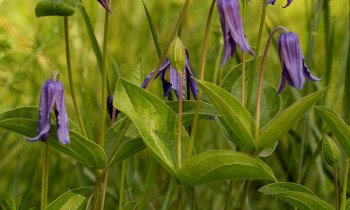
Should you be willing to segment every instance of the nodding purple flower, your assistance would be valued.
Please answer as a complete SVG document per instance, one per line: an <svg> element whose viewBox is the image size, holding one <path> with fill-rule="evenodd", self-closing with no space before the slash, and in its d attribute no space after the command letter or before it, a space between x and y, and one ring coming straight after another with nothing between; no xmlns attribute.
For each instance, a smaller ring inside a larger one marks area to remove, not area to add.
<svg viewBox="0 0 350 210"><path fill-rule="evenodd" d="M49 135L51 128L51 124L50 119L51 115L51 111L54 110L55 112L57 123L57 135L58 139L61 143L65 145L70 143L69 131L68 124L68 117L66 113L66 109L65 105L63 85L60 81L55 81L48 79L43 85L41 90L40 97L39 111L38 122L37 130L38 134L35 138L26 138L27 140L32 142L40 140L46 141Z"/></svg>
<svg viewBox="0 0 350 210"><path fill-rule="evenodd" d="M98 0L98 1L108 12L112 13L111 9L110 8L108 0Z"/></svg>
<svg viewBox="0 0 350 210"><path fill-rule="evenodd" d="M299 43L299 39L297 34L293 32L283 33L278 37L278 47L281 66L282 70L282 74L278 92L277 94L281 93L285 87L286 81L287 81L289 85L299 89L303 89L302 88L305 82L305 77L311 81L318 81L322 78L317 78L311 75L310 70L306 67L303 54Z"/></svg>
<svg viewBox="0 0 350 210"><path fill-rule="evenodd" d="M238 45L242 51L248 52L255 57L255 55L250 46L245 35L243 25L243 21L240 15L240 6L238 0L218 0L217 7L219 12L224 41L225 50L222 65L223 67L230 55L232 58L236 50L236 45Z"/></svg>
<svg viewBox="0 0 350 210"><path fill-rule="evenodd" d="M268 2L264 5L270 4L274 5L276 1L277 0L268 0ZM294 0L287 0L287 4L282 8L284 8L288 7L292 2Z"/></svg>
<svg viewBox="0 0 350 210"><path fill-rule="evenodd" d="M111 121L113 118L113 111L114 113L114 118L115 116L114 120L115 120L120 112L120 111L113 106L113 104L114 94L110 95L109 95L107 99L107 110L109 114Z"/></svg>
<svg viewBox="0 0 350 210"><path fill-rule="evenodd" d="M164 93L163 97L171 97L171 90L174 89L177 99L179 99L179 76L177 71L171 64L169 58L166 58L164 61L157 74L156 79L159 75L161 80L162 80ZM188 83L191 89L193 95L195 99L197 99L198 93L198 87L194 79L193 80L193 75L190 69L189 62L189 54L187 48L186 50L186 60L185 65L183 71L185 71L188 79ZM155 70L156 69L154 69L151 74L147 76L143 83L140 87L145 88L149 82L151 77ZM185 99L185 91L183 91L183 99ZM183 82L185 79L185 74L183 74ZM185 84L185 82L182 83ZM185 90L185 88L182 89Z"/></svg>

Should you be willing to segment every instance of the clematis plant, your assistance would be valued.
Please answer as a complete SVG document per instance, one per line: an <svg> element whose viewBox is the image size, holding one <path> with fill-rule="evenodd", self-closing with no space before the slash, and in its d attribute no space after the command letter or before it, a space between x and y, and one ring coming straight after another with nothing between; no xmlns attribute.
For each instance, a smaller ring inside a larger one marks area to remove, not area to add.
<svg viewBox="0 0 350 210"><path fill-rule="evenodd" d="M40 140L45 141L48 139L50 132L51 128L51 124L50 120L51 116L51 111L54 110L55 112L57 124L57 135L58 139L61 143L65 145L70 143L69 131L68 124L68 117L66 111L63 86L61 82L57 80L55 80L55 76L53 76L53 80L49 79L43 84L40 95L39 114L38 119L39 117L37 129L38 135L33 138L26 138L27 140L32 142Z"/></svg>
<svg viewBox="0 0 350 210"><path fill-rule="evenodd" d="M270 4L274 5L276 1L277 0L268 0L268 2L264 5ZM294 0L287 0L287 4L282 8L284 8L288 7L292 2Z"/></svg>
<svg viewBox="0 0 350 210"><path fill-rule="evenodd" d="M279 87L277 95L281 93L285 87L286 81L289 85L294 87L301 90L305 82L305 77L311 81L318 81L322 78L317 78L311 75L310 71L305 64L304 57L299 43L299 39L297 34L293 32L283 33L278 37L278 46L280 61L282 69L282 73Z"/></svg>
<svg viewBox="0 0 350 210"><path fill-rule="evenodd" d="M238 0L218 0L217 7L219 12L224 41L225 49L222 64L224 67L230 55L232 58L236 50L236 45L238 45L242 51L248 52L255 57L255 55L250 46L245 35L241 17L240 12L240 6Z"/></svg>

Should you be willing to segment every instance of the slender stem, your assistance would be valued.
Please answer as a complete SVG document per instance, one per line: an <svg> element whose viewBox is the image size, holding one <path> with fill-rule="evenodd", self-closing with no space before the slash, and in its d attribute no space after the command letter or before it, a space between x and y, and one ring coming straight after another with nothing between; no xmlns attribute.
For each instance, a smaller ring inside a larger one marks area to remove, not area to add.
<svg viewBox="0 0 350 210"><path fill-rule="evenodd" d="M203 45L201 62L200 75L200 79L202 82L204 78L205 68L205 61L207 50L207 43L210 27L212 16L213 11L216 1L217 0L213 0L210 8L206 26ZM196 104L195 113L193 121L193 124L191 136L189 145L186 158L187 160L191 157L194 141L195 135L196 135L199 113L200 103L202 95L202 91L203 90L199 89Z"/></svg>
<svg viewBox="0 0 350 210"><path fill-rule="evenodd" d="M49 144L48 139L45 143L43 158L42 178L41 196L41 210L45 210L47 205L48 184L49 168L48 162Z"/></svg>
<svg viewBox="0 0 350 210"><path fill-rule="evenodd" d="M285 27L279 26L280 27L276 27L271 33L268 39L265 49L262 61L260 72L258 87L257 102L256 106L256 110L255 137L255 142L257 142L259 137L260 119L260 111L261 95L262 85L264 72L264 68L267 54L270 44L274 35L278 30L282 30L286 33L288 33L288 31Z"/></svg>
<svg viewBox="0 0 350 210"><path fill-rule="evenodd" d="M215 67L213 79L212 83L217 85L219 82L219 78L221 66L221 60L223 52L223 49L224 45L220 43L219 46L218 52L215 63Z"/></svg>
<svg viewBox="0 0 350 210"><path fill-rule="evenodd" d="M100 210L103 210L104 208L105 197L107 188L108 178L109 169L108 168L105 172L104 180L103 185L103 189L101 203Z"/></svg>
<svg viewBox="0 0 350 210"><path fill-rule="evenodd" d="M179 186L178 196L177 205L177 210L182 210L183 201L184 197L184 191L183 187Z"/></svg>
<svg viewBox="0 0 350 210"><path fill-rule="evenodd" d="M66 58L68 72L69 82L72 98L75 110L82 133L84 137L87 137L87 135L83 121L79 109L77 101L74 87L72 70L71 63L70 49L69 38L69 32L68 21L68 17L64 17L64 26L65 38Z"/></svg>
<svg viewBox="0 0 350 210"><path fill-rule="evenodd" d="M122 163L121 179L120 189L119 196L119 210L122 210L123 199L124 185L125 171L126 165L126 161L125 159Z"/></svg>
<svg viewBox="0 0 350 210"><path fill-rule="evenodd" d="M101 184L103 180L102 172L100 171L95 171L95 179L94 192L92 204L92 210L97 210L98 208L100 194Z"/></svg>
<svg viewBox="0 0 350 210"><path fill-rule="evenodd" d="M346 196L347 188L348 171L349 167L349 157L347 157L345 163L345 167L343 179L343 188L342 199L342 203L341 210L345 210L347 198Z"/></svg>
<svg viewBox="0 0 350 210"><path fill-rule="evenodd" d="M117 140L107 160L107 165L109 168L109 164L110 165L113 158L117 150L120 143L128 129L131 123L131 122L130 118L126 123Z"/></svg>
<svg viewBox="0 0 350 210"><path fill-rule="evenodd" d="M259 29L257 42L256 49L256 54L258 55L260 54L260 50L262 37L263 29L264 29L267 6L265 4L267 0L262 0L262 12L260 20L260 25ZM248 94L247 98L246 107L249 109L251 101L253 90L255 77L255 73L257 70L258 63L259 57L257 57L254 62L250 78L250 81L248 89Z"/></svg>
<svg viewBox="0 0 350 210"><path fill-rule="evenodd" d="M335 190L335 194L336 202L335 200L336 204L336 210L339 210L339 198L338 191L337 176L337 167L333 167L334 171L334 182Z"/></svg>
<svg viewBox="0 0 350 210"><path fill-rule="evenodd" d="M230 208L231 197L234 186L234 182L231 180L230 179L229 187L228 192L227 190L225 205L224 210L229 210Z"/></svg>
<svg viewBox="0 0 350 210"><path fill-rule="evenodd" d="M196 210L196 192L195 187L191 187L192 195L192 210Z"/></svg>
<svg viewBox="0 0 350 210"><path fill-rule="evenodd" d="M242 77L241 92L241 102L244 107L245 101L245 65L246 67L245 62L245 53L246 52L242 51Z"/></svg>
<svg viewBox="0 0 350 210"><path fill-rule="evenodd" d="M246 202L247 194L248 196L249 186L251 181L250 180L246 180L245 182L242 198L240 208L240 210L243 210Z"/></svg>
<svg viewBox="0 0 350 210"><path fill-rule="evenodd" d="M178 169L182 168L181 167L181 142L182 124L182 104L183 96L182 98L183 88L183 75L182 77L183 73L182 72L178 72L179 78L179 106L178 123Z"/></svg>

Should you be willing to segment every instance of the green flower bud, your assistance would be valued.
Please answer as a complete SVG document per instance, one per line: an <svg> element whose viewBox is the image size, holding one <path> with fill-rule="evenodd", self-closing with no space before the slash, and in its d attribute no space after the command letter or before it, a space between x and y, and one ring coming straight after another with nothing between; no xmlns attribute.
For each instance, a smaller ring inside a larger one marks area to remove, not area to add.
<svg viewBox="0 0 350 210"><path fill-rule="evenodd" d="M171 64L178 72L182 72L184 68L186 59L186 53L183 45L179 37L176 37L171 44L169 51L169 57Z"/></svg>
<svg viewBox="0 0 350 210"><path fill-rule="evenodd" d="M340 152L338 147L335 143L329 136L325 134L323 140L323 149L322 147L324 157L327 163L328 164L333 167L337 167L340 157Z"/></svg>
<svg viewBox="0 0 350 210"><path fill-rule="evenodd" d="M74 14L76 8L81 6L83 4L78 0L71 0L67 2L66 0L44 0L37 3L35 10L36 17L51 16L70 16Z"/></svg>

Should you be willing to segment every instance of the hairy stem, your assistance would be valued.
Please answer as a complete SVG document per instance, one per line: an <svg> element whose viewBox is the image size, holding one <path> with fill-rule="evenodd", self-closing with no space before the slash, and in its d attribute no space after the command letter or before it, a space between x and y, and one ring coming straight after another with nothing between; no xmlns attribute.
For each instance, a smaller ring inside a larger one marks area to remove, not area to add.
<svg viewBox="0 0 350 210"><path fill-rule="evenodd" d="M43 156L43 162L42 175L42 179L41 196L41 210L45 210L47 205L48 184L49 168L48 162L49 144L48 139L45 143L44 151Z"/></svg>

